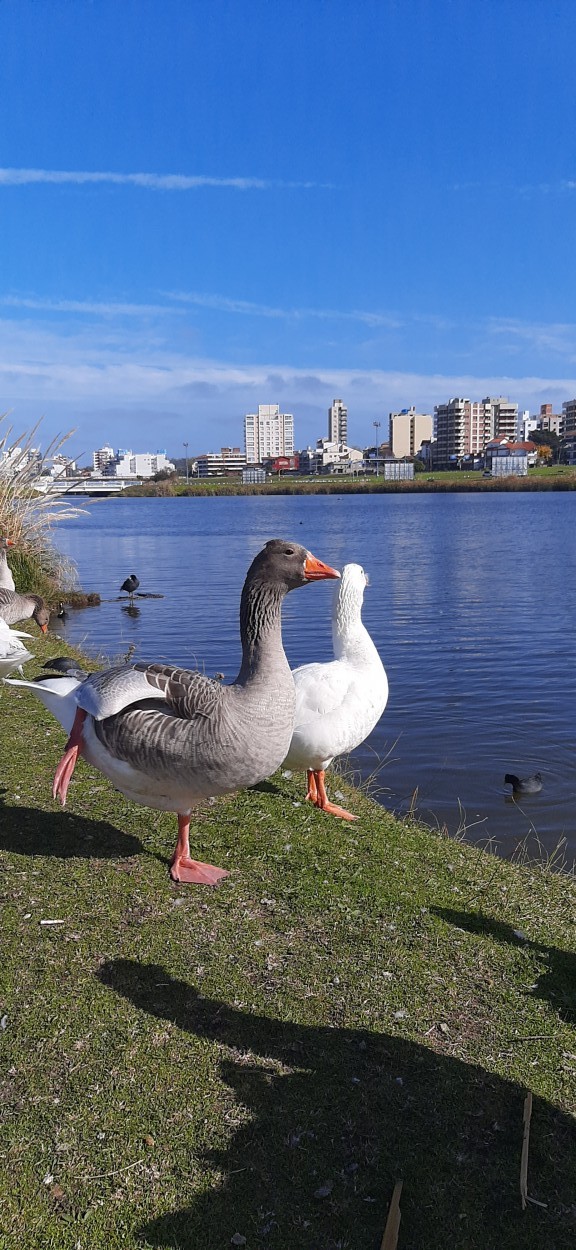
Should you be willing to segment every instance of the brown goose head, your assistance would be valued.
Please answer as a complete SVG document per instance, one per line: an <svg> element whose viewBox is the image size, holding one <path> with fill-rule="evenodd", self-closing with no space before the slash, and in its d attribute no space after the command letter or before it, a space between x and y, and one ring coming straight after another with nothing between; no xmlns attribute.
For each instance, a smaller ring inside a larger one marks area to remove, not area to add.
<svg viewBox="0 0 576 1250"><path fill-rule="evenodd" d="M285 593L310 582L330 578L339 578L340 574L333 568L319 560L301 545L280 539L273 539L268 541L262 551L258 553L248 571L246 582L265 584L276 587Z"/></svg>
<svg viewBox="0 0 576 1250"><path fill-rule="evenodd" d="M32 595L31 598L35 604L31 619L35 620L41 630L44 634L47 632L50 615L50 611L44 599L40 596Z"/></svg>

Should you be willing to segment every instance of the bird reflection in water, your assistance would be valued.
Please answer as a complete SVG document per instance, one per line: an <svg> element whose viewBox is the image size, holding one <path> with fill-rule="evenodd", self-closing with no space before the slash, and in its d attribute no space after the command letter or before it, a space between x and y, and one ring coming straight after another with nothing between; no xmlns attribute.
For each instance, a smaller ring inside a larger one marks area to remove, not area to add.
<svg viewBox="0 0 576 1250"><path fill-rule="evenodd" d="M140 614L140 608L133 603L128 603L130 604L123 605L121 610L125 613L132 618L138 618Z"/></svg>

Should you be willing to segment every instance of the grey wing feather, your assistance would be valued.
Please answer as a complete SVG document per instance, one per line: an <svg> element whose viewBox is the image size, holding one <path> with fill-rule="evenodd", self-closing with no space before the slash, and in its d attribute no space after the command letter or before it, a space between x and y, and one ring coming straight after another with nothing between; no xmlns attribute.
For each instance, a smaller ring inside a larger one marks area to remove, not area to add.
<svg viewBox="0 0 576 1250"><path fill-rule="evenodd" d="M20 596L14 591L4 589L0 589L0 616L8 625L13 624L22 618L23 612L20 600Z"/></svg>
<svg viewBox="0 0 576 1250"><path fill-rule="evenodd" d="M153 692L144 672L137 670L135 666L124 665L92 674L77 687L76 696L77 705L98 721L105 719L120 712L134 704L151 697ZM157 697L162 698L161 694L157 691Z"/></svg>
<svg viewBox="0 0 576 1250"><path fill-rule="evenodd" d="M155 689L163 696L173 712L183 719L189 720L196 716L210 718L222 702L223 688L220 682L213 680L198 672L158 663L154 664L134 666L145 672L149 684L148 697L153 697Z"/></svg>
<svg viewBox="0 0 576 1250"><path fill-rule="evenodd" d="M222 695L221 684L196 672L183 669L171 665L138 663L131 666L125 665L93 674L78 687L76 698L78 705L98 721L104 720L140 702L155 699L167 705L175 715L183 719L190 719L197 715L209 718L219 705Z"/></svg>

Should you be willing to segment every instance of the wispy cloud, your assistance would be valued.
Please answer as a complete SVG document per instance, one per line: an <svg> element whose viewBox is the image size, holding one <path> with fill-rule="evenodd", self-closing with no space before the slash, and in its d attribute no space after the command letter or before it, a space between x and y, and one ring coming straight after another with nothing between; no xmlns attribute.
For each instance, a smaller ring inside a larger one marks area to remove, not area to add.
<svg viewBox="0 0 576 1250"><path fill-rule="evenodd" d="M210 175L160 174L149 172L121 173L110 171L72 171L5 167L0 169L0 186L20 186L34 184L78 185L101 184L136 187L158 191L186 191L204 188L229 188L237 190L306 189L321 187L327 188L329 184L320 184L310 181L294 181L274 180L243 176L219 177Z"/></svg>
<svg viewBox="0 0 576 1250"><path fill-rule="evenodd" d="M549 196L560 195L576 191L576 179L560 179L553 182L507 184L504 188L501 182L473 180L452 184L452 190L456 192L475 192L504 191L508 194L514 194L525 197L536 196Z"/></svg>
<svg viewBox="0 0 576 1250"><path fill-rule="evenodd" d="M407 323L393 313L356 310L328 309L308 307L294 308L284 308L211 294L192 292L167 292L167 298L187 304L211 310L236 314L297 321L306 319L355 321L374 327L400 328Z"/></svg>
<svg viewBox="0 0 576 1250"><path fill-rule="evenodd" d="M490 318L487 324L490 333L523 345L527 343L535 350L545 353L553 353L563 357L571 363L576 362L576 325L568 323L548 323L526 322L512 318Z"/></svg>
<svg viewBox="0 0 576 1250"><path fill-rule="evenodd" d="M0 306L56 313L77 313L107 317L128 316L132 317L156 315L183 315L183 310L170 305L113 302L84 301L61 299L56 300L12 295L0 296Z"/></svg>
<svg viewBox="0 0 576 1250"><path fill-rule="evenodd" d="M167 406L190 417L189 395L202 386L214 397L216 414L225 411L238 414L250 410L243 405L256 402L317 403L322 410L334 395L347 394L351 412L390 410L415 402L424 412L451 395L509 394L524 406L531 406L553 388L560 388L566 399L576 394L576 377L451 372L435 373L350 367L299 368L272 360L240 364L190 352L132 327L119 329L113 342L82 333L53 331L22 321L3 321L0 354L0 386L12 407L26 400L44 408L69 402L85 410L97 404L102 408L120 404L129 408ZM204 411L199 408L196 419L201 423Z"/></svg>

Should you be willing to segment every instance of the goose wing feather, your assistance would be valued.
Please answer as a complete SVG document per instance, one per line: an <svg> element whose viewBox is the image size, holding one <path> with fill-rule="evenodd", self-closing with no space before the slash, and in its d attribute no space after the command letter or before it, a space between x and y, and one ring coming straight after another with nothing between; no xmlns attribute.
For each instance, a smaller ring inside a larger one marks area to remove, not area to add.
<svg viewBox="0 0 576 1250"><path fill-rule="evenodd" d="M166 704L175 715L183 719L191 719L195 716L211 717L223 698L221 684L197 672L159 663L139 663L132 666L123 666L92 674L78 687L76 698L78 705L99 722L117 714L143 701L156 700Z"/></svg>
<svg viewBox="0 0 576 1250"><path fill-rule="evenodd" d="M23 617L24 613L20 596L15 591L4 588L0 588L0 617L7 623L11 625Z"/></svg>
<svg viewBox="0 0 576 1250"><path fill-rule="evenodd" d="M318 716L331 716L340 709L354 680L354 673L338 660L327 663L313 663L302 667L294 671L294 677L296 692L296 723Z"/></svg>
<svg viewBox="0 0 576 1250"><path fill-rule="evenodd" d="M146 679L149 684L148 697L156 690L162 694L171 710L180 718L190 720L197 716L211 718L222 703L224 687L216 680L209 678L197 671L183 669L169 665L156 663L141 666L146 675Z"/></svg>

